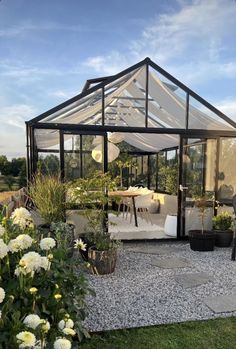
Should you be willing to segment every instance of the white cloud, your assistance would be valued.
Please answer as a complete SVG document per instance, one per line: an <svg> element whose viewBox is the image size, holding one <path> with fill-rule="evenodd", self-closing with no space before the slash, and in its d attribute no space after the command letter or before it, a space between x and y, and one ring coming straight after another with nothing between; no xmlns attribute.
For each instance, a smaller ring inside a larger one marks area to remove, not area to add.
<svg viewBox="0 0 236 349"><path fill-rule="evenodd" d="M7 106L0 108L1 122L2 124L9 125L22 129L25 129L25 120L28 120L36 114L36 109L31 106L24 104L21 104L17 105Z"/></svg>
<svg viewBox="0 0 236 349"><path fill-rule="evenodd" d="M220 101L215 103L215 105L218 109L231 118L235 121L236 121L236 100L228 99Z"/></svg>
<svg viewBox="0 0 236 349"><path fill-rule="evenodd" d="M124 68L141 60L148 56L160 65L164 67L173 67L173 71L178 71L184 78L184 82L194 78L198 81L207 77L210 79L224 74L228 77L236 77L236 63L235 59L223 60L223 55L229 48L225 47L225 37L229 38L236 30L236 5L235 1L229 0L194 0L190 1L178 0L181 7L178 12L174 12L174 9L170 9L168 13L160 15L153 19L149 25L145 27L139 38L130 42L123 52L113 51L103 56L98 56L90 57L83 63L88 67L100 74L113 74L118 72Z"/></svg>
<svg viewBox="0 0 236 349"><path fill-rule="evenodd" d="M25 138L25 121L36 115L36 110L32 106L24 104L17 104L19 105L6 106L0 108L0 116L1 116L0 120L1 124L0 133L0 144L1 154L5 154L11 158L19 156L25 156L25 151L26 153L25 146L26 141Z"/></svg>

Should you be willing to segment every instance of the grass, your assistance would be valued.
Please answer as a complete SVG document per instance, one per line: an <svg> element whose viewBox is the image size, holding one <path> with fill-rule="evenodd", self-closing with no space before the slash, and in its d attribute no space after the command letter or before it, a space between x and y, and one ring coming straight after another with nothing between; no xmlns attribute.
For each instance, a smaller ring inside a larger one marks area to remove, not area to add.
<svg viewBox="0 0 236 349"><path fill-rule="evenodd" d="M84 341L80 346L81 349L153 349L235 349L236 345L236 317L232 317L230 318L212 320L188 322L179 324L155 326L125 330L109 331L97 334L92 334L91 338Z"/></svg>

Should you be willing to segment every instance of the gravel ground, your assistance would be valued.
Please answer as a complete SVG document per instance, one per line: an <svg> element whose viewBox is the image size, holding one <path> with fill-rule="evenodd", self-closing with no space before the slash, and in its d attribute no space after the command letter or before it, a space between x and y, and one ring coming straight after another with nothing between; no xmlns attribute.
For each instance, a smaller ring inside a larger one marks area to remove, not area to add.
<svg viewBox="0 0 236 349"><path fill-rule="evenodd" d="M125 243L120 251L115 272L110 275L100 276L88 275L89 280L96 293L96 297L88 297L89 315L84 324L90 332L107 330L164 324L194 320L199 320L236 315L236 311L217 314L210 310L204 303L204 299L209 296L214 296L236 294L236 262L230 261L231 253L231 248L217 248L212 252L195 252L191 250L188 243L178 242L140 242L136 243ZM175 280L175 276L190 273L197 273L204 272L212 278L208 283L190 288L184 288ZM190 262L189 266L185 268L164 269L151 264L154 259L165 259L171 256L184 259ZM152 253L141 253L136 250L141 248L145 251ZM157 254L153 254L153 246L156 246Z"/></svg>

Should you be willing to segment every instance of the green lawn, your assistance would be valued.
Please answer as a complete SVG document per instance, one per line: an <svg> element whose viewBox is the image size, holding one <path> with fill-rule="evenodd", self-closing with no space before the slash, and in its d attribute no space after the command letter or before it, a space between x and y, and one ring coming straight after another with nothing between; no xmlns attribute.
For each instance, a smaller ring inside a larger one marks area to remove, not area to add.
<svg viewBox="0 0 236 349"><path fill-rule="evenodd" d="M93 334L91 338L83 342L80 346L81 349L143 349L147 349L199 349L236 349L236 317L231 317L231 318L202 321L190 322L179 324L158 326L126 330L110 331L98 334Z"/></svg>

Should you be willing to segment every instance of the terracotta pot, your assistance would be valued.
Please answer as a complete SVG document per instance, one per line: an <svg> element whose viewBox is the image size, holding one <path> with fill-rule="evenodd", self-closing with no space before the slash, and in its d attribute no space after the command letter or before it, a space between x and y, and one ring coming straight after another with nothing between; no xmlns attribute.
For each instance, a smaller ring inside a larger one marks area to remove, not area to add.
<svg viewBox="0 0 236 349"><path fill-rule="evenodd" d="M116 264L117 256L117 248L113 249L101 251L95 249L95 247L90 247L88 251L88 260L91 266L91 271L93 274L100 275L109 274L114 272Z"/></svg>
<svg viewBox="0 0 236 349"><path fill-rule="evenodd" d="M188 236L189 234L190 248L194 251L212 251L214 250L215 240L215 235L212 231L208 231L204 230L202 234L202 230L190 230Z"/></svg>
<svg viewBox="0 0 236 349"><path fill-rule="evenodd" d="M213 230L213 232L215 235L215 246L220 247L229 247L231 245L233 237L233 231L231 230Z"/></svg>

